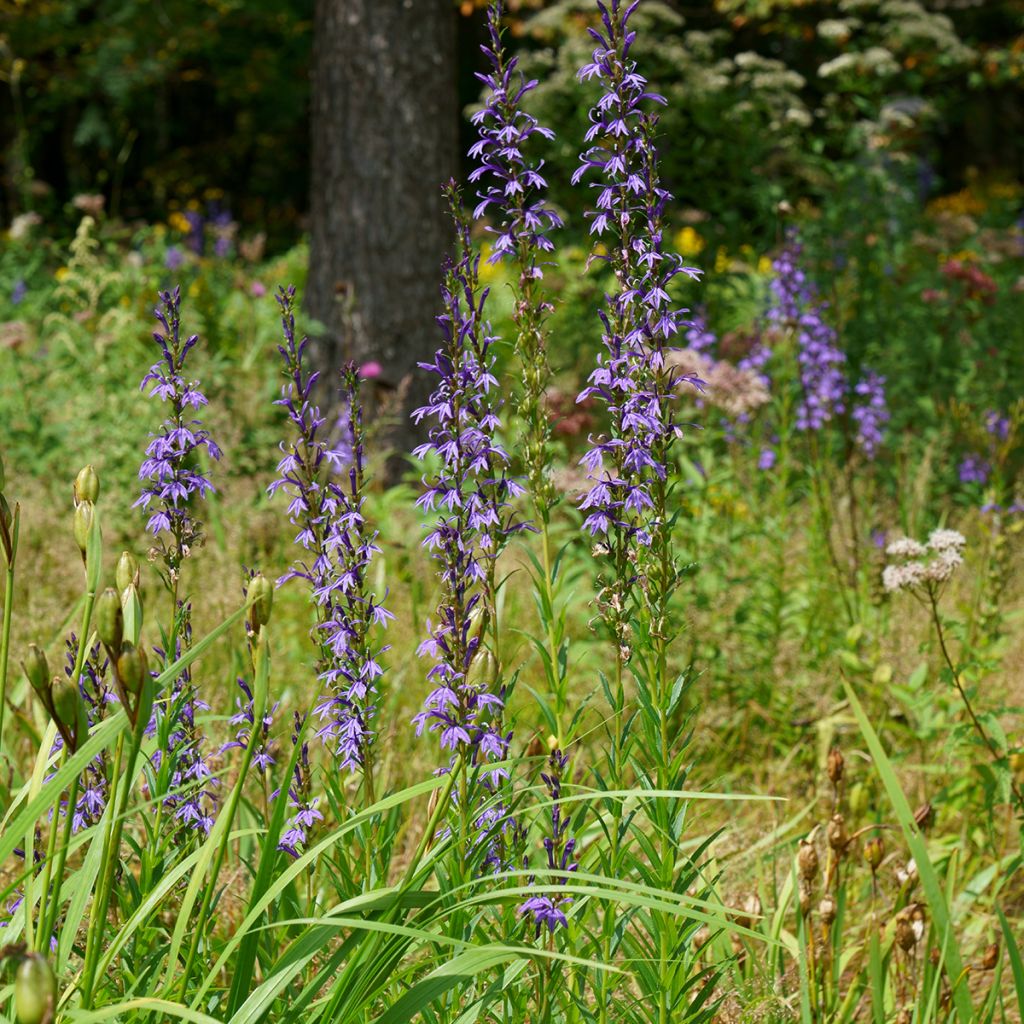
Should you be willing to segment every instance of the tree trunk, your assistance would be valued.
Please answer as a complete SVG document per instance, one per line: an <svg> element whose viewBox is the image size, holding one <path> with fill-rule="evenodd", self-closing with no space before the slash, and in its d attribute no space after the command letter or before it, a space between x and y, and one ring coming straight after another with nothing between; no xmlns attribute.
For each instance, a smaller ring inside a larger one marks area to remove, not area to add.
<svg viewBox="0 0 1024 1024"><path fill-rule="evenodd" d="M455 173L459 118L456 76L456 14L452 0L316 0L312 96L311 252L306 301L308 311L328 329L319 357L326 378L336 382L335 370L346 360L380 363L380 375L374 379L371 411L381 429L375 439L393 453L387 474L393 479L405 455L420 437L408 413L424 401L431 384L416 362L431 359L439 338L434 318L439 311L440 264L454 237L441 196L441 185Z"/></svg>

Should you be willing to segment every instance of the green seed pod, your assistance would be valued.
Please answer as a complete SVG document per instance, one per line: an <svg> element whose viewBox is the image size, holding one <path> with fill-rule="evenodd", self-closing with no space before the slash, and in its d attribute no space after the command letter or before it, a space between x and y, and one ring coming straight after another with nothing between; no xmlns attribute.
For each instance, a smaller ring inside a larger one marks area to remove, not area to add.
<svg viewBox="0 0 1024 1024"><path fill-rule="evenodd" d="M47 659L44 652L35 644L30 644L25 658L22 663L24 671L36 693L42 694L48 690L50 677Z"/></svg>
<svg viewBox="0 0 1024 1024"><path fill-rule="evenodd" d="M88 543L95 516L95 507L91 501L83 501L75 507L73 523L73 534L77 545L84 557L87 553Z"/></svg>
<svg viewBox="0 0 1024 1024"><path fill-rule="evenodd" d="M146 655L144 650L129 643L125 643L117 660L117 667L118 675L126 691L134 695L140 692L148 671Z"/></svg>
<svg viewBox="0 0 1024 1024"><path fill-rule="evenodd" d="M116 590L108 587L101 594L96 605L96 627L100 640L109 651L119 651L123 637L124 619L121 601Z"/></svg>
<svg viewBox="0 0 1024 1024"><path fill-rule="evenodd" d="M83 502L95 503L98 499L99 493L99 480L95 470L91 464L79 471L74 483L74 498L77 505Z"/></svg>
<svg viewBox="0 0 1024 1024"><path fill-rule="evenodd" d="M117 589L121 592L125 591L132 584L138 587L140 579L140 571L138 562L129 551L123 551L117 564L115 576Z"/></svg>
<svg viewBox="0 0 1024 1024"><path fill-rule="evenodd" d="M883 837L879 834L870 839L864 844L863 853L864 859L874 873L881 864L885 854L885 849Z"/></svg>
<svg viewBox="0 0 1024 1024"><path fill-rule="evenodd" d="M73 730L77 727L82 700L78 685L68 677L54 677L51 683L50 693L53 705L53 710L57 721L68 729Z"/></svg>
<svg viewBox="0 0 1024 1024"><path fill-rule="evenodd" d="M254 632L258 630L269 621L272 609L274 592L272 584L261 574L257 574L250 582L247 595L252 602L249 615L250 625Z"/></svg>
<svg viewBox="0 0 1024 1024"><path fill-rule="evenodd" d="M14 990L16 1021L20 1024L41 1024L52 1020L57 998L57 985L56 978L47 960L40 953L30 953L20 963L16 972Z"/></svg>

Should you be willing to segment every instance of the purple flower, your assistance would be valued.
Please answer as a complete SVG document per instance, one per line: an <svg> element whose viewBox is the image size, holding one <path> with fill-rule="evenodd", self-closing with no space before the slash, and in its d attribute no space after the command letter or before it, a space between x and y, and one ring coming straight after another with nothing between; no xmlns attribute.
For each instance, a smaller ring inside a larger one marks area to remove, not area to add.
<svg viewBox="0 0 1024 1024"><path fill-rule="evenodd" d="M563 814L560 800L562 781L569 757L560 750L554 750L549 757L548 771L541 776L552 802L551 815L551 831L543 840L549 872L564 872L564 875L550 874L544 877L544 884L550 887L567 885L568 873L576 872L578 865L573 859L576 843L575 839L568 836L570 817ZM551 934L559 927L564 927L568 924L563 908L572 902L571 897L554 892L530 897L518 907L518 911L521 916L532 915L538 934L546 926ZM531 876L530 883L535 882Z"/></svg>
<svg viewBox="0 0 1024 1024"><path fill-rule="evenodd" d="M985 485L988 481L991 471L991 465L986 459L974 454L969 454L961 461L958 471L960 482L966 484L972 484Z"/></svg>
<svg viewBox="0 0 1024 1024"><path fill-rule="evenodd" d="M777 460L777 455L775 450L769 446L763 446L760 452L757 465L759 470L764 471L769 471L774 468Z"/></svg>
<svg viewBox="0 0 1024 1024"><path fill-rule="evenodd" d="M15 281L12 289L10 299L12 305L19 305L24 299L28 291L26 283L21 277Z"/></svg>
<svg viewBox="0 0 1024 1024"><path fill-rule="evenodd" d="M488 688L487 673L471 676L474 660L485 657L481 648L485 624L494 612L494 564L509 535L526 527L516 520L508 501L522 492L522 487L507 475L508 455L495 439L501 404L494 375L493 337L483 315L488 289L478 289L479 256L474 254L454 183L448 184L447 192L458 234L457 258L446 261L442 295L444 311L437 319L444 340L432 363L419 364L438 379L427 405L414 411L414 420L430 419L428 441L413 452L421 460L431 453L439 459L436 475L424 480L424 492L417 501L419 508L439 514L424 542L438 564L443 589L434 619L428 621L429 636L419 646L419 653L435 662L427 677L434 687L415 719L417 735L426 730L438 733L442 750L462 751L469 764L502 760L509 742L500 725L505 696ZM504 769L482 776L489 785L498 785Z"/></svg>
<svg viewBox="0 0 1024 1024"><path fill-rule="evenodd" d="M1011 427L1010 419L996 410L988 410L985 415L985 428L987 433L997 440L1004 441L1008 438Z"/></svg>
<svg viewBox="0 0 1024 1024"><path fill-rule="evenodd" d="M226 743L219 749L221 753L229 749L247 749L253 734L254 718L254 700L250 685L242 678L237 678L237 683L245 698L236 697L236 713L230 717L229 724L239 726L234 741ZM279 706L279 701L265 714L251 763L261 772L266 772L276 763L273 746L269 738L275 714Z"/></svg>
<svg viewBox="0 0 1024 1024"><path fill-rule="evenodd" d="M170 246L166 251L164 260L166 268L172 272L176 271L181 267L185 260L185 255L179 247L175 246Z"/></svg>
<svg viewBox="0 0 1024 1024"><path fill-rule="evenodd" d="M688 323L685 335L688 347L693 350L705 354L709 354L717 342L717 335L710 328L703 313L692 314L691 319Z"/></svg>
<svg viewBox="0 0 1024 1024"><path fill-rule="evenodd" d="M868 369L864 376L856 385L854 389L857 399L852 411L852 416L857 425L857 441L868 459L874 458L883 440L884 427L890 417L885 394L885 378Z"/></svg>
<svg viewBox="0 0 1024 1024"><path fill-rule="evenodd" d="M363 513L364 463L362 411L358 398L359 372L353 363L342 369L344 393L337 440L332 441L324 429L327 420L309 399L319 374L305 372L301 361L308 341L295 342L294 288L279 290L284 342L279 348L285 365L286 384L277 403L286 409L297 439L281 448L283 456L278 466L279 478L267 489L271 495L282 489L290 497L289 520L300 529L294 541L306 552L278 582L278 586L295 577L307 580L317 607L317 623L313 634L320 653L317 670L326 689L315 710L322 724L317 733L337 756L340 766L353 771L366 766L373 740L371 723L376 711L377 680L384 673L379 658L389 649L374 642L375 627L394 617L368 588L368 573L373 554L378 553L377 532L368 526Z"/></svg>
<svg viewBox="0 0 1024 1024"><path fill-rule="evenodd" d="M221 452L199 420L191 418L191 412L208 404L197 383L183 377L186 356L199 339L195 334L182 341L180 334L180 288L172 292L161 292L161 307L154 312L163 330L153 334L163 356L143 378L140 389L152 384L149 394L170 404L170 416L163 424L161 433L152 436L138 476L146 484L133 506L150 510L147 529L154 534L169 533L173 544L164 546L164 559L171 574L175 575L191 547L202 537L200 525L190 514L189 505L193 499L201 499L214 489L197 462L203 449L214 460L221 458Z"/></svg>

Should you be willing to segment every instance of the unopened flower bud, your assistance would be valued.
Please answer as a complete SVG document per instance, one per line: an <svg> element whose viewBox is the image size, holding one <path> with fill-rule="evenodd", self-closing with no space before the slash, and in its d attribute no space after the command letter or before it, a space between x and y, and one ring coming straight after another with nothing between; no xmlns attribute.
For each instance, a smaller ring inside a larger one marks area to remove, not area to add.
<svg viewBox="0 0 1024 1024"><path fill-rule="evenodd" d="M49 688L50 675L47 660L44 652L35 644L30 644L25 658L22 663L25 674L36 692L41 695Z"/></svg>
<svg viewBox="0 0 1024 1024"><path fill-rule="evenodd" d="M138 586L140 578L139 563L129 551L123 551L118 561L115 574L116 585L119 592L123 592L132 584Z"/></svg>
<svg viewBox="0 0 1024 1024"><path fill-rule="evenodd" d="M83 501L75 507L73 523L73 534L76 543L83 556L87 553L89 536L92 530L95 514L95 507L91 501Z"/></svg>
<svg viewBox="0 0 1024 1024"><path fill-rule="evenodd" d="M96 607L96 624L97 632L101 641L107 649L113 652L119 652L123 636L124 619L121 601L116 590L108 587L103 592L98 599Z"/></svg>
<svg viewBox="0 0 1024 1024"><path fill-rule="evenodd" d="M255 632L268 623L272 610L274 593L272 584L262 574L258 574L252 578L249 584L247 595L251 602L249 617L250 626Z"/></svg>
<svg viewBox="0 0 1024 1024"><path fill-rule="evenodd" d="M827 760L827 774L834 787L838 787L843 778L845 769L845 763L843 755L841 751L838 747L833 747L829 752Z"/></svg>
<svg viewBox="0 0 1024 1024"><path fill-rule="evenodd" d="M865 841L863 852L864 859L873 872L877 871L884 857L885 849L883 836L877 835Z"/></svg>
<svg viewBox="0 0 1024 1024"><path fill-rule="evenodd" d="M80 707L82 700L78 684L68 677L54 677L51 683L50 693L54 712L57 722L70 730L74 730L78 725Z"/></svg>
<svg viewBox="0 0 1024 1024"><path fill-rule="evenodd" d="M845 850L849 840L848 835L843 816L837 813L831 819L826 829L827 839L830 847L835 851L840 854Z"/></svg>
<svg viewBox="0 0 1024 1024"><path fill-rule="evenodd" d="M90 464L80 470L74 482L74 498L76 505L84 502L95 503L99 496L99 480L94 467Z"/></svg>
<svg viewBox="0 0 1024 1024"><path fill-rule="evenodd" d="M57 987L56 978L47 960L40 953L28 953L16 970L14 989L15 1013L18 1024L44 1024L54 1019L54 1013L57 997Z"/></svg>
<svg viewBox="0 0 1024 1024"><path fill-rule="evenodd" d="M805 840L801 840L797 857L797 861L800 878L807 882L813 882L817 874L819 863L817 852L812 842Z"/></svg>
<svg viewBox="0 0 1024 1024"><path fill-rule="evenodd" d="M830 894L826 894L821 900L819 904L818 910L820 918L823 924L830 927L837 915L837 908L835 899Z"/></svg>
<svg viewBox="0 0 1024 1024"><path fill-rule="evenodd" d="M118 675L126 691L134 695L140 692L148 671L147 660L144 650L126 642L123 646L117 661L117 669Z"/></svg>

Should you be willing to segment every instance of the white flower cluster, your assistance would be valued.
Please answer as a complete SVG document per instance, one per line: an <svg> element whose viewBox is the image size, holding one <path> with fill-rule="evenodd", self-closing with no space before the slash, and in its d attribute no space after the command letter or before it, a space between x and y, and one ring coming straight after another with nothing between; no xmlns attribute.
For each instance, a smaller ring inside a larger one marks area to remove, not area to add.
<svg viewBox="0 0 1024 1024"><path fill-rule="evenodd" d="M926 545L910 538L901 538L888 545L886 552L889 557L901 561L885 566L882 578L885 589L890 592L947 582L963 562L962 552L967 540L959 532L947 529L939 529L931 532ZM930 556L930 561L923 561Z"/></svg>

